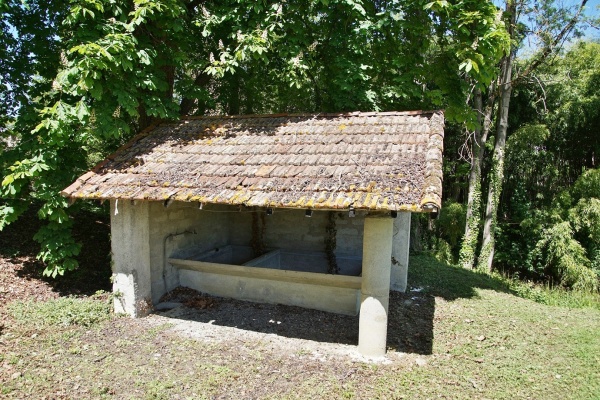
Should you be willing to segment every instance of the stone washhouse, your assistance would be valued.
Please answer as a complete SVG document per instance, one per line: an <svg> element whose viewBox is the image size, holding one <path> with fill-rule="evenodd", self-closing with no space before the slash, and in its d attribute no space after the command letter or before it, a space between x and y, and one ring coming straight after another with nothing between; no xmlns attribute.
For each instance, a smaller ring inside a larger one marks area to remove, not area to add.
<svg viewBox="0 0 600 400"><path fill-rule="evenodd" d="M371 113L186 117L176 122L162 122L148 128L62 192L68 198L110 200L112 253L115 300L115 310L136 317L145 315L164 294L181 285L208 294L257 302L278 303L359 316L359 350L364 356L377 357L385 355L389 290L406 290L411 212L437 212L441 206L444 119L441 111Z"/></svg>

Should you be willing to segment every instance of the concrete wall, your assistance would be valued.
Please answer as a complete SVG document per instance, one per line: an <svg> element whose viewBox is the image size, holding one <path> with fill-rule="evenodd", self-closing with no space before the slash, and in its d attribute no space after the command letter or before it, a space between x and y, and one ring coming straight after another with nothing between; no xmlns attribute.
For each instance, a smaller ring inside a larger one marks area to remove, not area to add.
<svg viewBox="0 0 600 400"><path fill-rule="evenodd" d="M328 223L328 211L313 211L312 218L305 217L305 210L281 209L275 209L273 215L264 217L266 224L264 243L269 248L276 248L288 251L299 252L325 252L325 245L326 227ZM348 218L348 212L336 212L337 242L336 255L362 257L362 236L364 221L364 215L358 215L354 218ZM252 213L233 214L234 220L231 226L231 245L250 245L252 238Z"/></svg>
<svg viewBox="0 0 600 400"><path fill-rule="evenodd" d="M165 260L170 257L185 258L229 245L250 246L253 234L252 213L247 211L239 212L237 207L206 205L204 210L199 210L196 203L173 202L168 208L161 202L113 201L111 203L111 225L115 290L123 294L121 304L116 306L117 311L137 315L144 314L141 305L144 301L155 303L167 292L182 284L179 271ZM260 219L266 223L264 243L269 249L281 249L283 254L297 254L295 258L305 260L304 270L320 272L327 263L324 255L326 230L329 212L315 210L311 218L306 218L304 210L275 209L274 214ZM363 230L366 213L358 212L356 218L349 218L347 212L336 212L337 246L336 253L340 267L347 263L352 275L359 273L363 252ZM408 264L408 240L406 236L410 225L410 213L400 213L394 224L394 257L399 264L392 266L390 287L394 290L404 290L406 286L406 271ZM282 254L281 264L284 269L285 259ZM313 253L309 256L300 257L304 253Z"/></svg>
<svg viewBox="0 0 600 400"><path fill-rule="evenodd" d="M358 311L362 278L356 277L253 267L217 264L199 261L170 259L172 262L180 267L180 277L182 285L206 293L219 296L264 303L284 304L350 315L356 315Z"/></svg>
<svg viewBox="0 0 600 400"><path fill-rule="evenodd" d="M411 221L411 213L407 212L399 212L397 217L393 222L393 240L392 259L391 272L390 289L394 291L405 292L407 287L407 278L409 262L410 233Z"/></svg>
<svg viewBox="0 0 600 400"><path fill-rule="evenodd" d="M361 285L361 300L359 326L359 350L363 355L371 357L380 357L385 355L386 347L391 266L390 260L392 256L393 242L393 221L390 217L382 216L373 216L366 219L364 233L365 239L363 245L363 275Z"/></svg>
<svg viewBox="0 0 600 400"><path fill-rule="evenodd" d="M135 206L129 201L111 201L111 240L113 279L113 292L117 295L114 303L115 313L126 313L134 317L145 316L152 308L151 290L151 273L149 268L151 261L151 245L149 227L149 203L145 202Z"/></svg>
<svg viewBox="0 0 600 400"><path fill-rule="evenodd" d="M149 207L150 257L152 300L156 304L162 295L180 285L178 271L165 260L172 255L185 258L194 252L203 252L227 245L229 240L229 223L231 214L223 212L227 209L223 207L212 207L212 211L199 210L196 203L173 202L168 208L161 202L150 202Z"/></svg>

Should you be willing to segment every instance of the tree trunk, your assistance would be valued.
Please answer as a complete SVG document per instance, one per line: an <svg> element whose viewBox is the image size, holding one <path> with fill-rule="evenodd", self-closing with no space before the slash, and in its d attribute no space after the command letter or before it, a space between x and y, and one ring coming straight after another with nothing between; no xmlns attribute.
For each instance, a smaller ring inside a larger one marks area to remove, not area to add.
<svg viewBox="0 0 600 400"><path fill-rule="evenodd" d="M195 109L198 109L200 115L202 115L204 111L204 102L198 99L184 97L180 104L180 115L182 116L189 115L195 111ZM204 72L199 72L196 76L194 83L195 86L203 87L207 86L210 81L210 75Z"/></svg>
<svg viewBox="0 0 600 400"><path fill-rule="evenodd" d="M475 264L478 237L479 237L481 222L481 170L487 139L491 126L491 119L493 112L495 97L495 85L491 84L488 90L488 95L485 108L483 106L483 95L480 89L475 94L475 108L478 115L478 126L474 133L474 138L472 154L472 162L469 177L465 232L462 243L459 255L459 263L465 268L472 269Z"/></svg>
<svg viewBox="0 0 600 400"><path fill-rule="evenodd" d="M512 77L512 67L516 54L516 49L513 49L502 59L499 84L499 103L495 145L490 175L483 233L483 243L478 259L478 268L491 272L492 268L495 249L495 230L497 223L497 214L504 174L505 145L507 136L509 106L513 87L516 81L532 72L560 47L574 28L581 16L587 0L582 0L577 11L563 28L542 50L532 63L513 82ZM516 25L517 7L524 4L517 0L505 0L505 14L507 18L508 32L512 40L516 41Z"/></svg>
<svg viewBox="0 0 600 400"><path fill-rule="evenodd" d="M484 223L483 234L483 241L477 268L491 272L495 248L495 230L497 223L497 213L504 172L505 145L507 133L509 108L512 91L512 66L515 55L515 51L511 50L502 60L499 87L499 103L495 145L490 173L487 201ZM510 37L515 38L514 29L516 21L516 4L515 0L507 0L506 7L506 12L508 15L508 20Z"/></svg>

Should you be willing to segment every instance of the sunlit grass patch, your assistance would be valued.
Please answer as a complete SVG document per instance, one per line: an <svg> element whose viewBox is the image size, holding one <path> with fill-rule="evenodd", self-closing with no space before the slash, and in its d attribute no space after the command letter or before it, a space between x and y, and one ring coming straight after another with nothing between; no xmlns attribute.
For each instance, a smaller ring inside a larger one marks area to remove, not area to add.
<svg viewBox="0 0 600 400"><path fill-rule="evenodd" d="M589 292L572 290L527 282L507 277L497 273L489 274L475 270L470 270L440 262L434 258L426 255L415 255L410 257L409 278L409 284L413 287L422 287L432 295L442 297L448 300L460 298L467 298L478 297L477 289L486 289L508 293L546 305L573 308L589 308L600 309L600 294Z"/></svg>
<svg viewBox="0 0 600 400"><path fill-rule="evenodd" d="M33 301L33 300L21 302L21 301L11 303L8 307L10 313L17 323L30 326L42 327L45 326L70 326L75 325L87 327L95 325L110 318L111 312L111 306L105 294L100 293L89 298L63 297L42 302Z"/></svg>

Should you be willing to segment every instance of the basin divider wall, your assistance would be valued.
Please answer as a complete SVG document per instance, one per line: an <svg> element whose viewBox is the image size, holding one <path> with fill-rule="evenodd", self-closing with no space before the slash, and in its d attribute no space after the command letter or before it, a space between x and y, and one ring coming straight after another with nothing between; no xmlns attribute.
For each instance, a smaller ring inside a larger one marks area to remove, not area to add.
<svg viewBox="0 0 600 400"><path fill-rule="evenodd" d="M276 269L225 264L173 258L169 258L167 261L177 268L207 273L251 278L305 284L353 289L361 289L362 277L318 273Z"/></svg>

